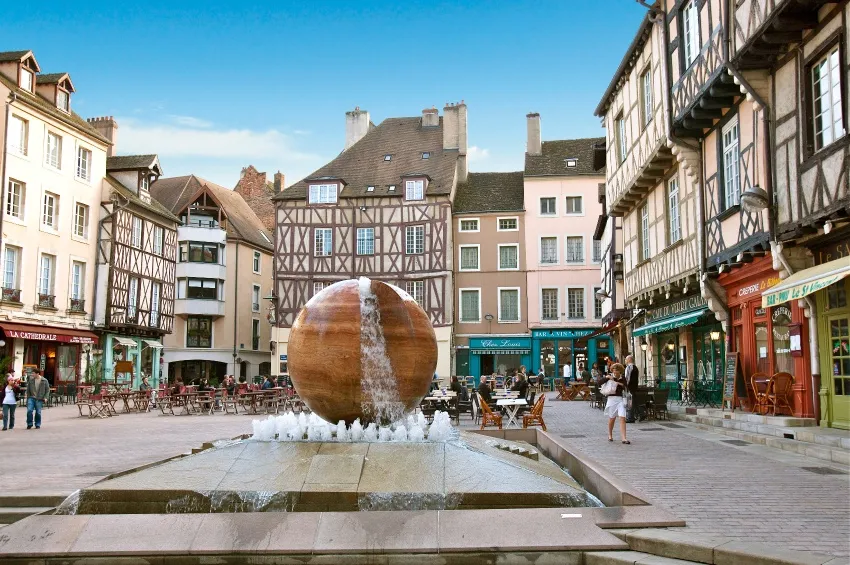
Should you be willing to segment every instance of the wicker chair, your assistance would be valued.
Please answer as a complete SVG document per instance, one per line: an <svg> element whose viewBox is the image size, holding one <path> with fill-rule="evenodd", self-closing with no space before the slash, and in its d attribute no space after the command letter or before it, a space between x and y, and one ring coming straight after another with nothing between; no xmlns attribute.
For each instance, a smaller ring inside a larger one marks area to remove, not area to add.
<svg viewBox="0 0 850 565"><path fill-rule="evenodd" d="M545 395L541 395L530 412L523 416L523 428L527 428L530 426L540 425L544 431L548 431L543 417L543 409L546 397Z"/></svg>
<svg viewBox="0 0 850 565"><path fill-rule="evenodd" d="M652 400L649 406L649 417L656 419L662 418L666 420L668 417L667 405L669 393L669 389L655 388Z"/></svg>
<svg viewBox="0 0 850 565"><path fill-rule="evenodd" d="M481 411L481 416L482 416L480 429L482 430L489 425L497 426L501 431L502 427L502 415L493 411L483 399L478 394L478 400Z"/></svg>
<svg viewBox="0 0 850 565"><path fill-rule="evenodd" d="M794 381L793 377L790 373L784 372L779 372L774 375L770 381L766 395L768 405L774 416L777 414L777 410L783 409L787 409L789 415L793 415L793 410L791 406L792 388Z"/></svg>
<svg viewBox="0 0 850 565"><path fill-rule="evenodd" d="M769 379L767 374L758 372L752 374L750 378L750 384L754 399L754 404L753 411L764 415L768 410L769 406L768 401L768 394L770 387Z"/></svg>

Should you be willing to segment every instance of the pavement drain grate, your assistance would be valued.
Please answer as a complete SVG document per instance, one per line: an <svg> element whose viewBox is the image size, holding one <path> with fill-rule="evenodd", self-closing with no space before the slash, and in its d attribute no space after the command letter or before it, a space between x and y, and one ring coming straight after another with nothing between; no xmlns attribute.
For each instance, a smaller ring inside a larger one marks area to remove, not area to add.
<svg viewBox="0 0 850 565"><path fill-rule="evenodd" d="M751 442L749 442L741 440L734 439L732 440L720 440L721 442L737 446L744 446L751 445Z"/></svg>
<svg viewBox="0 0 850 565"><path fill-rule="evenodd" d="M658 424L667 428L678 429L682 429L686 427L686 426L681 425L673 423L660 423L662 424Z"/></svg>
<svg viewBox="0 0 850 565"><path fill-rule="evenodd" d="M560 437L569 439L570 438L584 438L588 436L581 434L561 434Z"/></svg>
<svg viewBox="0 0 850 565"><path fill-rule="evenodd" d="M825 467L801 467L802 469L816 474L825 475L840 475L847 474L845 472L831 468Z"/></svg>

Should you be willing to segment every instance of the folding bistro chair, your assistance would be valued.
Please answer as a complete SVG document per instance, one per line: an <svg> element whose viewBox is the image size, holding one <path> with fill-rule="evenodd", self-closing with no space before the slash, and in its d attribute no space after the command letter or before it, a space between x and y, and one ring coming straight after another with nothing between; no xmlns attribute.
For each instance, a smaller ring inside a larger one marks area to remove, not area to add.
<svg viewBox="0 0 850 565"><path fill-rule="evenodd" d="M543 409L545 401L545 395L541 395L538 399L531 411L523 416L523 428L527 428L530 426L534 426L538 425L542 427L543 431L548 431L543 417Z"/></svg>
<svg viewBox="0 0 850 565"><path fill-rule="evenodd" d="M484 400L478 394L478 400L481 411L482 420L481 421L481 428L482 430L489 425L496 426L501 430L502 428L502 415L494 412Z"/></svg>

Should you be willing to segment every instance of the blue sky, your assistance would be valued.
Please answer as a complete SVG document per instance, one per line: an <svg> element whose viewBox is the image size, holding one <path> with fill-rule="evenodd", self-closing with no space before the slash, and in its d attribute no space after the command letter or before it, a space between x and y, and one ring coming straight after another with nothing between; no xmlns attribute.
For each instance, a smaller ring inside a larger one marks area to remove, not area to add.
<svg viewBox="0 0 850 565"><path fill-rule="evenodd" d="M442 1L343 1L317 0L256 3L216 2L147 2L128 7L125 2L52 2L40 2L36 11L26 2L7 3L0 25L1 50L33 49L43 72L69 71L77 91L71 105L82 116L113 115L119 120L118 153L158 153L167 176L194 173L229 187L234 185L243 166L251 164L270 173L281 169L290 185L339 153L344 142L344 112L357 106L369 111L376 124L386 117L419 115L423 108L464 100L468 104L470 165L472 171L521 170L525 145L525 113L541 112L543 140L602 135L601 123L592 113L646 11L633 0Z"/></svg>

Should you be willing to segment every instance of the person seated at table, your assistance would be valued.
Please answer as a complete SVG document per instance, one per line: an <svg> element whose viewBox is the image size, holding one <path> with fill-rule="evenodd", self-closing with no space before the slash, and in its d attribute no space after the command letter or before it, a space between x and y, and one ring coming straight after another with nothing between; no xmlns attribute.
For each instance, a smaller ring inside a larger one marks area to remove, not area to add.
<svg viewBox="0 0 850 565"><path fill-rule="evenodd" d="M519 398L526 398L528 390L528 383L525 378L525 375L521 373L518 377L517 381L511 388L511 390L519 392Z"/></svg>
<svg viewBox="0 0 850 565"><path fill-rule="evenodd" d="M139 386L139 391L143 392L151 390L151 385L149 384L148 377L142 377L142 381Z"/></svg>
<svg viewBox="0 0 850 565"><path fill-rule="evenodd" d="M583 362L579 366L579 374L578 379L586 383L590 383L591 374L586 368L586 366Z"/></svg>
<svg viewBox="0 0 850 565"><path fill-rule="evenodd" d="M210 385L207 378L202 378L197 388L198 393L199 392L205 392L214 390L214 387Z"/></svg>
<svg viewBox="0 0 850 565"><path fill-rule="evenodd" d="M478 388L478 392L483 400L489 405L492 403L492 391L489 385L485 376L482 376L479 387Z"/></svg>
<svg viewBox="0 0 850 565"><path fill-rule="evenodd" d="M460 383L457 376L451 376L450 391L454 392L460 397L465 389Z"/></svg>
<svg viewBox="0 0 850 565"><path fill-rule="evenodd" d="M237 385L235 380L232 375L228 375L225 379L225 384L224 386L229 397L230 396L235 396L237 389Z"/></svg>
<svg viewBox="0 0 850 565"><path fill-rule="evenodd" d="M181 394L185 389L185 387L181 377L177 377L170 391L171 395Z"/></svg>
<svg viewBox="0 0 850 565"><path fill-rule="evenodd" d="M274 386L269 376L265 376L264 378L264 382L262 383L261 390L270 390L274 388Z"/></svg>

